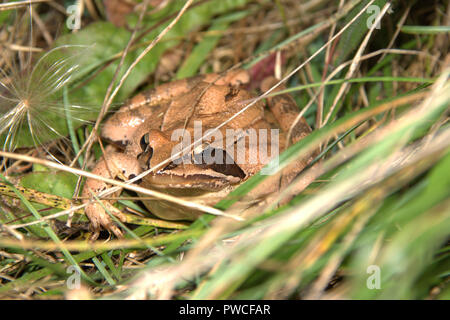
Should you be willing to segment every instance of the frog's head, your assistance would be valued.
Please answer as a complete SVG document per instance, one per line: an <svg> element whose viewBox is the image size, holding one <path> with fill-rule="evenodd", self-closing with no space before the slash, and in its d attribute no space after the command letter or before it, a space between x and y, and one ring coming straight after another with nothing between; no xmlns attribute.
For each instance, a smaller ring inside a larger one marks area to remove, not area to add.
<svg viewBox="0 0 450 320"><path fill-rule="evenodd" d="M139 137L139 145L133 146L140 151L136 152L138 161L143 170L147 170L151 168L158 167L155 171L147 175L143 180L147 186L160 189L170 190L172 193L177 194L177 190L182 193L182 189L189 189L191 193L220 190L228 186L236 184L244 180L247 176L240 166L233 161L232 157L224 150L212 144L205 143L197 147L191 152L176 156L173 150L180 145L178 142L172 141L167 137L165 133L158 130L150 130ZM159 168L159 164L170 158L172 160Z"/></svg>

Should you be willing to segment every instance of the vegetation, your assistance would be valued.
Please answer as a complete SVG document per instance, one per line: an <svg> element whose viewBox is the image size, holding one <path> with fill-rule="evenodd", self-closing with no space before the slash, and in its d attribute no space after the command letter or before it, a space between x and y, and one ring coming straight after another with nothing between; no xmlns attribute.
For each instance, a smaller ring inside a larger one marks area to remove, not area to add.
<svg viewBox="0 0 450 320"><path fill-rule="evenodd" d="M238 299L450 299L450 130L448 118L450 101L450 5L448 1L354 0L341 1L277 0L234 0L50 1L11 1L0 3L0 138L1 147L0 198L0 297L7 299L86 299L93 298ZM124 239L115 239L105 231L94 243L89 241L88 221L78 196L84 178L104 149L96 135L103 120L127 99L144 90L172 80L212 72L221 72L237 67L249 69L256 84L272 73L283 81L314 131L280 155L278 170L298 158L320 149L316 158L290 187L260 203L251 213L239 207L239 200L268 176L256 174L194 223L162 221L151 216L132 190L123 191L116 206L127 215L127 222L116 221L126 233ZM295 186L309 178L314 181L302 192L295 192ZM221 212L246 217L241 221L209 213ZM280 200L293 198L280 206Z"/></svg>

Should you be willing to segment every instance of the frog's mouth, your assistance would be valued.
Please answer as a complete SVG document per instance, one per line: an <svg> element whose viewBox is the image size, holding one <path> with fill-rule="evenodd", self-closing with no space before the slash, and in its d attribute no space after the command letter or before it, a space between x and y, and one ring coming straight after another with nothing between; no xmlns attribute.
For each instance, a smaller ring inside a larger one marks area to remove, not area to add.
<svg viewBox="0 0 450 320"><path fill-rule="evenodd" d="M214 173L210 174L206 173L198 174L191 174L179 175L160 173L149 175L143 180L145 183L158 188L165 189L190 189L207 190L211 191L220 190L230 185L234 185L242 180L235 177L230 177L222 175L213 176Z"/></svg>

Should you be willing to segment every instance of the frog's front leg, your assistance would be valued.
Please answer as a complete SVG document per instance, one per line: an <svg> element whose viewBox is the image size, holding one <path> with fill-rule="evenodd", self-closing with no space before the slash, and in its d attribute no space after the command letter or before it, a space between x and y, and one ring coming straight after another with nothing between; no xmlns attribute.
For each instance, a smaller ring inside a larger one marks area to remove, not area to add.
<svg viewBox="0 0 450 320"><path fill-rule="evenodd" d="M104 207L122 221L126 221L124 217L116 208L112 206L113 201L102 201L102 204L95 200L88 200L93 198L93 194L97 194L112 186L102 181L91 178L88 178L84 186L81 197L86 198L83 202L88 204L85 210L87 216L91 222L91 228L94 233L91 239L94 240L97 238L102 227L109 231L114 233L118 237L122 237L122 232L112 220L109 214L105 211ZM92 171L93 175L94 174L113 179L117 177L127 180L131 179L138 175L142 171L136 158L122 153L114 152L109 152L104 155L103 159L98 162ZM114 194L119 195L121 190Z"/></svg>

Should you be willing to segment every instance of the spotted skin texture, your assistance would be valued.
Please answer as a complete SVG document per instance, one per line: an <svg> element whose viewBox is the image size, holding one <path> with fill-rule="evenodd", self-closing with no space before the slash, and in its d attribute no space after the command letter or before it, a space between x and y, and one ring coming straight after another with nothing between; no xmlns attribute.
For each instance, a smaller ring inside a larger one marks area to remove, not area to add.
<svg viewBox="0 0 450 320"><path fill-rule="evenodd" d="M108 152L95 166L92 172L106 177L113 178L129 179L171 157L173 151L181 142L172 136L178 132L189 135L194 141L194 126L197 121L201 121L202 133L215 128L233 116L256 97L244 88L249 84L250 78L246 70L234 70L224 75L210 74L170 82L139 94L131 99L106 121L102 129L102 137L110 141L127 146L122 154L116 151ZM205 142L206 148L197 146L198 152L213 151L215 156L233 160L228 164L208 163L177 163L173 161L147 175L142 179L141 186L207 205L213 205L266 165L259 158L260 129L279 129L279 153L286 149L287 133L298 114L299 110L291 96L285 94L266 99L268 106L259 101L219 129L220 135L213 135ZM312 159L308 157L294 162L280 174L271 176L249 193L247 198L254 202L288 184L308 163ZM195 220L203 213L164 201L156 199L143 202L153 214L165 220ZM103 227L121 238L122 232L113 222L110 216L98 202L90 202L86 210L95 238ZM303 117L294 127L289 144L295 143L310 133L311 129ZM82 195L89 197L100 192L110 186L97 180L87 179ZM236 148L229 148L244 142L243 162L232 162L239 157ZM262 90L266 90L276 82L275 78L267 78L261 83ZM271 135L267 134L268 155L273 155L271 148ZM246 137L250 131L256 132L258 139L253 141ZM230 140L226 139L227 130L233 129L236 134ZM121 220L121 214L117 210L111 209L111 213ZM195 152L184 155L193 159ZM111 202L105 201L107 208L112 208Z"/></svg>

